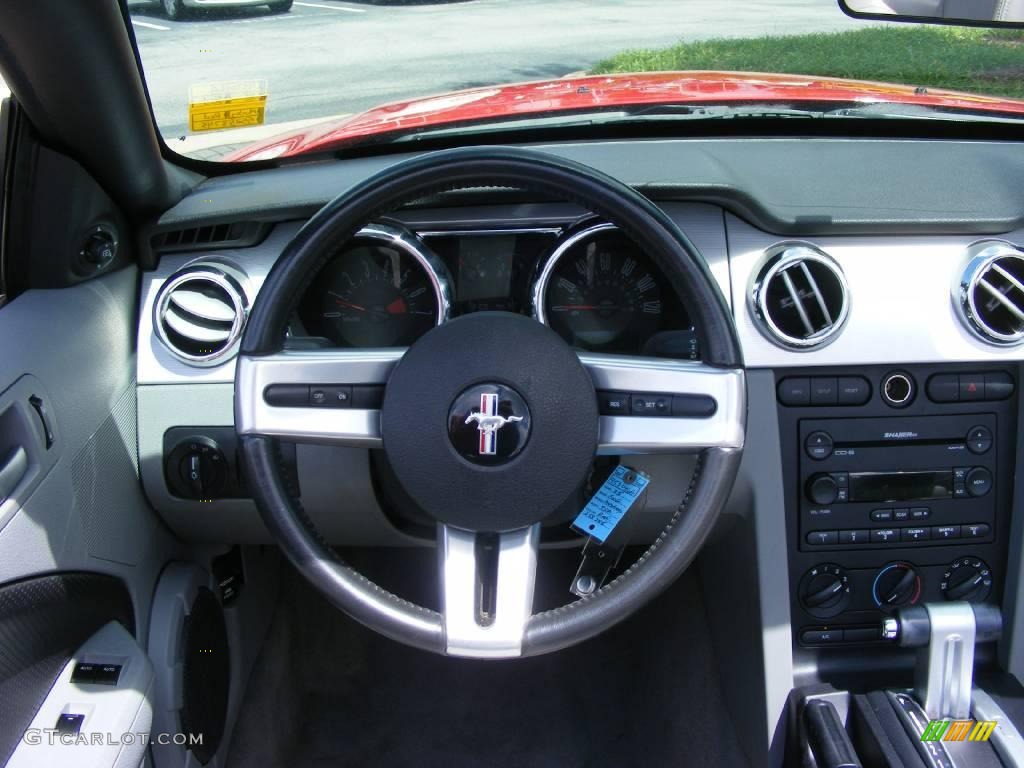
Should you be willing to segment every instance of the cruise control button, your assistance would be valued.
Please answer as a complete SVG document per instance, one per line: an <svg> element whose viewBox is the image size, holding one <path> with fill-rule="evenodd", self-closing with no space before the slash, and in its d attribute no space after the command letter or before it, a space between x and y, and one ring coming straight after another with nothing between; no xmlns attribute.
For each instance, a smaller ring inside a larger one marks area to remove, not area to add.
<svg viewBox="0 0 1024 768"><path fill-rule="evenodd" d="M845 545L863 544L869 542L869 534L867 529L858 529L856 530L845 530L839 531L838 543Z"/></svg>
<svg viewBox="0 0 1024 768"><path fill-rule="evenodd" d="M933 526L931 529L931 537L934 539L956 539L960 537L961 531L961 526L957 525L947 525L943 526Z"/></svg>
<svg viewBox="0 0 1024 768"><path fill-rule="evenodd" d="M837 379L830 377L815 377L811 379L811 405L836 405L838 400L837 391Z"/></svg>
<svg viewBox="0 0 1024 768"><path fill-rule="evenodd" d="M812 433L806 438L805 445L806 452L809 457L816 460L822 460L829 457L832 454L834 445L831 437L827 432L818 431Z"/></svg>
<svg viewBox="0 0 1024 768"><path fill-rule="evenodd" d="M810 404L810 379L805 377L787 377L782 380L778 387L778 398L784 405L791 406L805 406Z"/></svg>
<svg viewBox="0 0 1024 768"><path fill-rule="evenodd" d="M309 389L309 404L317 407L332 408L347 408L351 406L352 394L352 385L312 385Z"/></svg>
<svg viewBox="0 0 1024 768"><path fill-rule="evenodd" d="M899 533L898 529L888 528L883 529L875 529L870 532L870 541L873 543L886 543L900 540L899 539Z"/></svg>
<svg viewBox="0 0 1024 768"><path fill-rule="evenodd" d="M996 372L984 374L985 392L985 400L1000 400L1009 398L1014 393L1014 381L1010 374L1005 372Z"/></svg>
<svg viewBox="0 0 1024 768"><path fill-rule="evenodd" d="M981 523L982 524L965 524L961 526L961 536L964 538L981 538L989 536L990 529L989 525Z"/></svg>
<svg viewBox="0 0 1024 768"><path fill-rule="evenodd" d="M815 545L835 545L837 542L837 531L814 531L807 534L806 539L808 544Z"/></svg>
<svg viewBox="0 0 1024 768"><path fill-rule="evenodd" d="M940 403L955 402L960 399L960 394L959 377L955 374L938 374L933 376L928 380L927 387L927 392L930 399L934 402Z"/></svg>
<svg viewBox="0 0 1024 768"><path fill-rule="evenodd" d="M837 379L837 396L838 404L843 405L862 405L868 401L870 394L870 386L867 380L862 377L841 377Z"/></svg>
<svg viewBox="0 0 1024 768"><path fill-rule="evenodd" d="M966 443L969 450L976 454L982 454L986 452L991 448L993 440L991 432L987 427L979 425L971 428L968 433L966 439Z"/></svg>
<svg viewBox="0 0 1024 768"><path fill-rule="evenodd" d="M625 393L601 391L598 395L599 414L604 415L629 415L630 407L629 395Z"/></svg>
<svg viewBox="0 0 1024 768"><path fill-rule="evenodd" d="M671 402L671 416L678 418L709 418L717 412L717 401L713 398L705 395L689 394L673 395Z"/></svg>
<svg viewBox="0 0 1024 768"><path fill-rule="evenodd" d="M664 395L632 395L630 399L631 404L630 410L633 415L642 416L666 416L670 415L672 408L671 398Z"/></svg>
<svg viewBox="0 0 1024 768"><path fill-rule="evenodd" d="M876 509L871 512L870 516L873 521L880 522L885 522L893 520L893 509Z"/></svg>
<svg viewBox="0 0 1024 768"><path fill-rule="evenodd" d="M273 384L266 387L264 391L264 400L268 405L280 407L306 407L309 403L309 386L297 384Z"/></svg>

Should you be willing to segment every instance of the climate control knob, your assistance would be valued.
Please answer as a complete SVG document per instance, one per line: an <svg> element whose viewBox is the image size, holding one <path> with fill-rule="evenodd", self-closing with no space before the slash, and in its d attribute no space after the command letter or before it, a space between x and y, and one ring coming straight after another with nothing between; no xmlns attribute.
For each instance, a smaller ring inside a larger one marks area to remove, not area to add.
<svg viewBox="0 0 1024 768"><path fill-rule="evenodd" d="M921 596L922 585L920 576L911 564L904 562L897 562L886 565L876 576L872 589L872 597L876 605L884 611L892 611L898 608L915 604Z"/></svg>
<svg viewBox="0 0 1024 768"><path fill-rule="evenodd" d="M831 617L841 613L849 602L850 596L849 578L844 569L834 563L826 563L811 569L802 578L799 587L799 599L806 611L813 616L821 618Z"/></svg>
<svg viewBox="0 0 1024 768"><path fill-rule="evenodd" d="M820 505L828 505L833 503L837 500L839 492L839 486L836 480L828 474L817 474L812 476L807 486L807 494L809 499L814 503Z"/></svg>
<svg viewBox="0 0 1024 768"><path fill-rule="evenodd" d="M985 562L975 557L961 557L951 563L944 572L940 587L945 598L951 601L983 602L990 595L992 584L992 575L991 571Z"/></svg>

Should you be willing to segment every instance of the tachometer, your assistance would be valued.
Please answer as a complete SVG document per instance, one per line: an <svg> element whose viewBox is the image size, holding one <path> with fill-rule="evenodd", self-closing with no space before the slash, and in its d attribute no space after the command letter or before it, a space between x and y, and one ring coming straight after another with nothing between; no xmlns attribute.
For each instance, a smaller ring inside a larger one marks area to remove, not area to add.
<svg viewBox="0 0 1024 768"><path fill-rule="evenodd" d="M450 311L450 280L445 267L418 238L400 229L386 225L373 225L362 230L319 274L300 309L300 315L309 331L348 347L384 347L409 345L431 328L447 319Z"/></svg>
<svg viewBox="0 0 1024 768"><path fill-rule="evenodd" d="M611 224L601 224L581 231L565 240L554 252L542 269L534 288L534 305L537 316L570 343L585 349L607 351L637 351L662 328L666 309L666 294L672 291L662 285L663 279L650 261L629 238Z"/></svg>

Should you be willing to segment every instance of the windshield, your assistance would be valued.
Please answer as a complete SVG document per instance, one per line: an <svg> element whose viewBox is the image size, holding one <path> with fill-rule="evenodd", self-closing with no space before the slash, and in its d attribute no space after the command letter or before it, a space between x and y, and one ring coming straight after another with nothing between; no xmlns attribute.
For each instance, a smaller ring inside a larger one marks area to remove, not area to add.
<svg viewBox="0 0 1024 768"><path fill-rule="evenodd" d="M476 0L453 2L398 0L163 0L143 3L129 0L128 9L157 123L167 145L178 153L204 160L233 161L278 158L378 142L406 141L436 131L475 132L577 119L622 121L714 118L802 113L840 118L876 117L964 119L1015 119L1024 110L1024 31L917 25L849 18L833 0Z"/></svg>

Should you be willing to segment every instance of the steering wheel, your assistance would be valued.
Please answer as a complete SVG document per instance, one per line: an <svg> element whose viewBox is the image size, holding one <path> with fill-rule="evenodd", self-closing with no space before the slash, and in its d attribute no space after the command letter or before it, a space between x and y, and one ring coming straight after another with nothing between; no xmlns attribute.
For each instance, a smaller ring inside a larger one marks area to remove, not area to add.
<svg viewBox="0 0 1024 768"><path fill-rule="evenodd" d="M741 353L730 312L702 258L668 216L633 189L586 166L536 151L510 148L464 148L429 154L395 164L328 203L295 235L269 274L254 303L242 340L235 378L235 420L248 482L264 523L298 571L340 609L373 630L408 645L447 655L494 658L536 655L579 643L618 623L673 582L693 560L724 504L735 480L745 435L746 395ZM656 263L679 293L693 320L702 352L702 362L577 353L549 328L528 317L491 311L466 315L433 328L407 349L284 349L286 326L302 294L321 268L362 226L408 202L445 191L492 185L512 187L569 200L617 225ZM280 439L383 449L404 491L437 522L442 611L438 613L389 593L343 562L321 537L286 483L276 442ZM698 453L693 479L666 528L639 560L607 585L558 609L532 614L541 522L579 491L598 453L608 455L657 452ZM712 398L716 407L687 417L599 416L595 389ZM316 384L387 385L381 409L280 407L267 389ZM513 429L500 456L485 451L485 436ZM479 430L481 445L477 454L455 449L467 429ZM486 395L502 400L500 413Z"/></svg>

